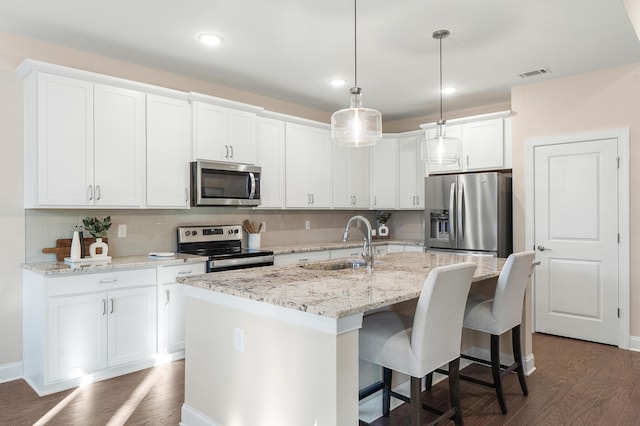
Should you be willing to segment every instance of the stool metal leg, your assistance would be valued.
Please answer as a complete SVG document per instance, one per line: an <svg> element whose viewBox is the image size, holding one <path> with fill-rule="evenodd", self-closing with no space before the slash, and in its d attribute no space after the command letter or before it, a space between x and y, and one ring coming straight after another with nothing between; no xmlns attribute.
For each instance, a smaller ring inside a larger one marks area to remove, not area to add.
<svg viewBox="0 0 640 426"><path fill-rule="evenodd" d="M382 410L383 412L383 416L389 416L390 412L391 383L392 381L392 370L388 368L383 368L383 385L384 383L383 392L383 406Z"/></svg>
<svg viewBox="0 0 640 426"><path fill-rule="evenodd" d="M410 397L411 401L410 405L411 417L411 426L422 426L422 407L421 386L422 382L421 378L411 377L410 388Z"/></svg>
<svg viewBox="0 0 640 426"><path fill-rule="evenodd" d="M452 407L455 411L453 418L453 420L456 426L463 426L462 409L460 402L459 395L459 364L460 358L457 358L449 363L449 384L450 402Z"/></svg>

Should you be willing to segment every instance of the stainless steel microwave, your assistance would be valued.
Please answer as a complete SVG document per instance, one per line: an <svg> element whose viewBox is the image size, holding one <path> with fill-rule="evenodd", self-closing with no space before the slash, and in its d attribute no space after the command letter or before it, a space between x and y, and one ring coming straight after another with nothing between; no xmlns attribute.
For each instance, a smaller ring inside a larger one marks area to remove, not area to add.
<svg viewBox="0 0 640 426"><path fill-rule="evenodd" d="M259 166L218 162L197 161L191 163L191 198L193 206L256 206L260 204L260 186L261 170Z"/></svg>

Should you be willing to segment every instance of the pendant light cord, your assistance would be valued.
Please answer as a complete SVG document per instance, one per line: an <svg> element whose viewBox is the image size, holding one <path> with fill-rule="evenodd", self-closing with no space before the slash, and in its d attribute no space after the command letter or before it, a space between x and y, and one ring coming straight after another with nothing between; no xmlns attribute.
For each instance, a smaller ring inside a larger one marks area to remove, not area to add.
<svg viewBox="0 0 640 426"><path fill-rule="evenodd" d="M357 76L357 0L354 0L354 87L358 87Z"/></svg>
<svg viewBox="0 0 640 426"><path fill-rule="evenodd" d="M442 82L442 37L440 37L439 40L439 56L440 70L439 68L440 76L440 121L444 120L443 119L443 109Z"/></svg>

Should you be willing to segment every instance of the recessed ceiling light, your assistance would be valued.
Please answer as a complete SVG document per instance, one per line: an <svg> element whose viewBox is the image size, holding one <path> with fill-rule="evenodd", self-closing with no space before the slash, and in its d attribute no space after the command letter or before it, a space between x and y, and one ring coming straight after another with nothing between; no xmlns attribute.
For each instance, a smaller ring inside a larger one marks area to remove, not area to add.
<svg viewBox="0 0 640 426"><path fill-rule="evenodd" d="M457 88L455 87L445 87L443 88L442 89L442 94L444 94L446 95L455 93L457 90Z"/></svg>
<svg viewBox="0 0 640 426"><path fill-rule="evenodd" d="M332 86L337 87L341 87L345 85L346 84L346 80L344 79L333 79L329 80L329 82Z"/></svg>
<svg viewBox="0 0 640 426"><path fill-rule="evenodd" d="M222 36L212 33L202 33L198 35L198 40L199 38L200 42L206 45L212 46L221 44L223 40Z"/></svg>

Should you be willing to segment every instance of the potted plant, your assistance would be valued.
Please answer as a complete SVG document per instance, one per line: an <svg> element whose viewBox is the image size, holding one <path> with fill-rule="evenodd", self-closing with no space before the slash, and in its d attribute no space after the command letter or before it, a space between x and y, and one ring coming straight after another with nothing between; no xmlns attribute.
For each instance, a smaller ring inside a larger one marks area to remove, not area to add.
<svg viewBox="0 0 640 426"><path fill-rule="evenodd" d="M381 237L389 237L389 229L386 224L386 223L392 214L391 212L381 211L377 211L375 215L378 226L378 235Z"/></svg>
<svg viewBox="0 0 640 426"><path fill-rule="evenodd" d="M110 216L108 216L101 219L94 217L87 217L83 219L84 228L97 240L89 246L90 257L106 257L108 252L108 245L101 239L107 236L107 233L112 224ZM98 253L98 249L101 249L100 253Z"/></svg>

